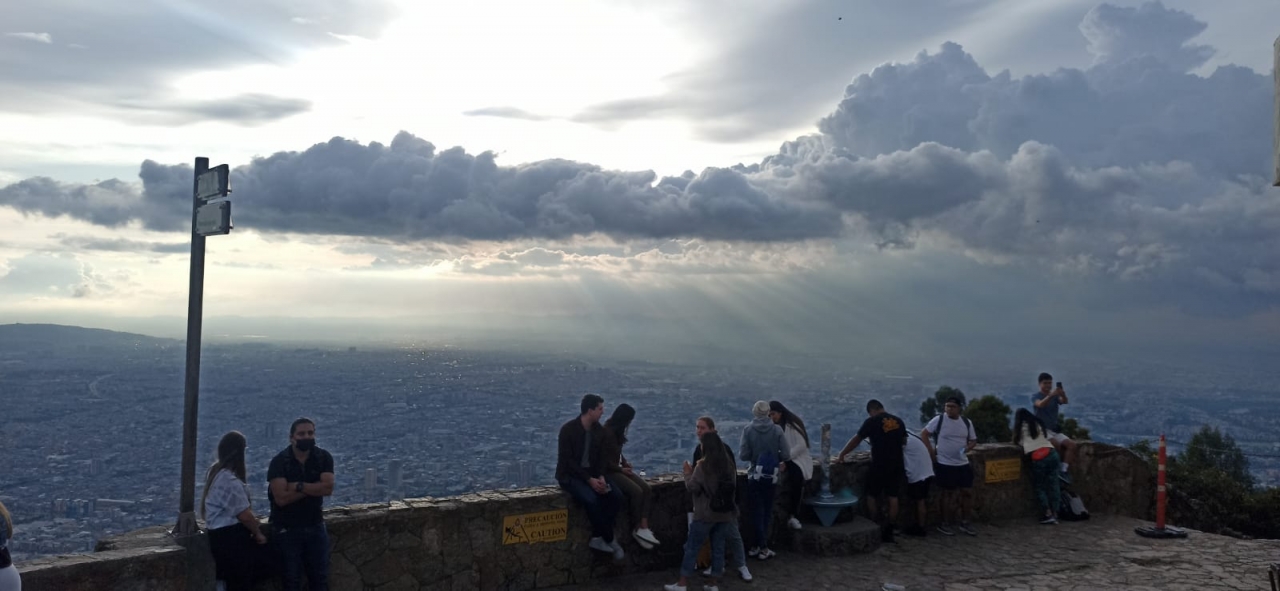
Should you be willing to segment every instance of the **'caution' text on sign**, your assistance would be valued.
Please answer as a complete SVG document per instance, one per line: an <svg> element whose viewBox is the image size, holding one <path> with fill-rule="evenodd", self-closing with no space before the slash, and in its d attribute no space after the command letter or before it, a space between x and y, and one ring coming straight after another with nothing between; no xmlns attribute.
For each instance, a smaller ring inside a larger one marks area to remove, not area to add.
<svg viewBox="0 0 1280 591"><path fill-rule="evenodd" d="M566 509L553 511L506 516L503 520L503 526L502 536L504 545L511 544L550 542L561 541L567 539L568 513Z"/></svg>
<svg viewBox="0 0 1280 591"><path fill-rule="evenodd" d="M1017 458L1010 459L990 460L986 462L985 475L985 483L993 483L1009 481L1015 481L1019 479L1021 470L1021 460Z"/></svg>

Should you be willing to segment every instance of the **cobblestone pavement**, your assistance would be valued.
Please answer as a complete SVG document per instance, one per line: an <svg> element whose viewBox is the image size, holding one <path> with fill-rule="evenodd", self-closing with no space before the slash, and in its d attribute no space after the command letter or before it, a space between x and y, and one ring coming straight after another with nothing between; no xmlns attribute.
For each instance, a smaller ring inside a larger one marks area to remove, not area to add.
<svg viewBox="0 0 1280 591"><path fill-rule="evenodd" d="M1183 540L1152 540L1136 536L1133 527L1146 523L1129 518L1097 516L1092 521L1043 526L1035 522L1004 522L980 526L976 539L960 534L953 538L932 532L925 538L900 537L897 544L888 544L874 553L843 558L812 558L784 552L766 563L748 559L755 581L748 583L727 575L720 590L878 590L886 582L902 585L908 590L991 591L1072 591L1099 590L1172 591L1213 589L1232 590L1269 590L1267 566L1280 560L1280 541L1248 541L1195 532ZM677 572L655 573L607 580L561 589L660 590L663 584L676 582ZM691 581L690 590L701 590L702 580Z"/></svg>

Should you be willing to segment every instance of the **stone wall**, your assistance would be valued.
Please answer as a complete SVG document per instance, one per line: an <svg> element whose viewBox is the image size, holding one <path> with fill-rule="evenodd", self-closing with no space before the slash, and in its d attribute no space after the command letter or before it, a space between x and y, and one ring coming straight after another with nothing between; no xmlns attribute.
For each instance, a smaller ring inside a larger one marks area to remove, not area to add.
<svg viewBox="0 0 1280 591"><path fill-rule="evenodd" d="M457 497L413 499L399 502L331 508L325 514L332 540L332 588L336 590L521 590L584 582L640 571L674 570L679 564L690 502L681 480L668 476L650 480L656 497L650 526L663 544L652 551L641 550L628 534L618 536L629 556L619 564L587 548L589 532L585 514L555 487L485 492ZM157 531L149 530L99 544L101 551L87 556L51 558L19 565L27 591L184 589L192 591L212 590L211 563L204 538L193 539L190 552ZM1086 442L1080 445L1080 459L1073 467L1079 493L1092 512L1146 517L1154 494L1154 479L1145 463L1126 449ZM1017 447L1010 445L984 445L975 450L975 503L979 520L1030 519L1036 514L1027 468ZM567 539L553 542L504 544L503 517L556 510L568 509ZM833 491L846 487L859 492L869 462L864 456L832 468ZM1013 460L1021 463L1015 480L989 483L984 478L988 461ZM787 547L791 532L781 525L787 516L775 511L774 531L778 547ZM801 514L807 528L819 527L811 515ZM631 525L623 516L618 531L629 533ZM262 589L278 588L273 584L263 584ZM817 478L809 486L817 490Z"/></svg>

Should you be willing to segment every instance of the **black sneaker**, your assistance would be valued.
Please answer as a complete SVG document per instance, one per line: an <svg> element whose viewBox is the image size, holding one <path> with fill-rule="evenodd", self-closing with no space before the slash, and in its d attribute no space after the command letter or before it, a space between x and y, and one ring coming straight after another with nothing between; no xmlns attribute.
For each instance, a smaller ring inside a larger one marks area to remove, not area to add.
<svg viewBox="0 0 1280 591"><path fill-rule="evenodd" d="M882 543L896 543L894 537L894 528L890 525L882 525L881 528L881 539Z"/></svg>
<svg viewBox="0 0 1280 591"><path fill-rule="evenodd" d="M906 535L917 537L924 537L927 533L925 529L919 525L911 525L913 526L908 526L905 530Z"/></svg>

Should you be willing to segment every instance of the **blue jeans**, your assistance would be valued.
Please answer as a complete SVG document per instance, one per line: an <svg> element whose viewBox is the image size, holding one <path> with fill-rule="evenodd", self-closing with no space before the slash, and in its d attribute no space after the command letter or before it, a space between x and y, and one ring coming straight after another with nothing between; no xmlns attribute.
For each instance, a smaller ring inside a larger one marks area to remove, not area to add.
<svg viewBox="0 0 1280 591"><path fill-rule="evenodd" d="M697 574L697 556L704 542L710 537L711 542L712 570L712 576L717 578L723 575L725 563L724 554L727 530L732 529L736 531L737 527L729 527L734 524L723 522L712 522L693 520L690 525L684 550L684 554L681 566L681 576L688 578ZM741 553L741 543L737 552Z"/></svg>
<svg viewBox="0 0 1280 591"><path fill-rule="evenodd" d="M768 547L768 533L772 518L776 484L770 479L752 480L748 478L747 483L746 500L751 518L751 525L755 536L753 546L763 549Z"/></svg>
<svg viewBox="0 0 1280 591"><path fill-rule="evenodd" d="M737 520L724 524L724 543L732 559L729 566L736 568L746 566L744 544Z"/></svg>
<svg viewBox="0 0 1280 591"><path fill-rule="evenodd" d="M598 493L584 480L574 478L560 481L559 485L577 501L581 504L586 512L592 528L592 536L602 538L606 543L614 541L614 527L617 513L623 502L623 495L619 487L612 487L608 493L602 495Z"/></svg>
<svg viewBox="0 0 1280 591"><path fill-rule="evenodd" d="M330 542L325 523L296 527L277 528L274 536L281 550L283 591L300 591L302 574L305 571L310 591L329 591L328 583L330 556Z"/></svg>

